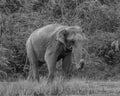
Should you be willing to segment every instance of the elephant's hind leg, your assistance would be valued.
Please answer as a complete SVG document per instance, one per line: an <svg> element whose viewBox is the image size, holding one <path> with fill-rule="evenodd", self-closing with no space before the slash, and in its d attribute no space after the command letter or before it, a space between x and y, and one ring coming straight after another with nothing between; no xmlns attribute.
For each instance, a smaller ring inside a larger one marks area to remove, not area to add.
<svg viewBox="0 0 120 96"><path fill-rule="evenodd" d="M30 47L32 46L29 46L29 50L27 50L27 53L30 64L29 73L28 80L32 80L32 81L36 80L39 81L39 76L38 69L38 65L39 63L36 57L32 48Z"/></svg>
<svg viewBox="0 0 120 96"><path fill-rule="evenodd" d="M38 67L38 62L36 62L32 61L30 64L29 73L28 80L30 80L34 81L35 80L39 81L39 75L38 71L37 67L38 69L37 65Z"/></svg>

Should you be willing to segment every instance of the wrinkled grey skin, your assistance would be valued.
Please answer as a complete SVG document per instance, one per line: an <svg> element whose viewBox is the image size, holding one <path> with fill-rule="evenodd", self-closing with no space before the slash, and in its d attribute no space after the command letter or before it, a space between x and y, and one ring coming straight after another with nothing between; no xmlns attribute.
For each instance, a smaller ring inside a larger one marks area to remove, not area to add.
<svg viewBox="0 0 120 96"><path fill-rule="evenodd" d="M77 45L76 41L80 41L85 39L81 32L82 32L82 29L78 26L65 26L58 24L52 24L48 25L36 30L31 34L26 43L27 56L29 60L30 64L29 74L28 79L36 80L39 81L38 66L42 66L45 62L47 65L49 73L48 77L48 81L52 81L54 77L56 66L56 62L61 59L62 59L62 66L63 70L66 74L70 71L69 68L72 62L71 56L72 54L72 48Z"/></svg>

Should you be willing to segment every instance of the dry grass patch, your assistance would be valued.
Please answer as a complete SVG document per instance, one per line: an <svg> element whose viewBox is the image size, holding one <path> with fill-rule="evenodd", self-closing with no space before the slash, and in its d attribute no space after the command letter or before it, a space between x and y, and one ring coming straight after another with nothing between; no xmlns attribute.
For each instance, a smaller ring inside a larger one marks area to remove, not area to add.
<svg viewBox="0 0 120 96"><path fill-rule="evenodd" d="M25 81L11 82L1 82L0 85L0 96L51 96L49 95L56 96L78 96L76 95L83 96L102 96L118 96L120 93L120 82L118 81L99 81L83 80L77 79L65 80L64 81L60 79L61 80L57 79L51 84L47 84L46 81L46 79L41 79L41 81L40 83L34 82Z"/></svg>

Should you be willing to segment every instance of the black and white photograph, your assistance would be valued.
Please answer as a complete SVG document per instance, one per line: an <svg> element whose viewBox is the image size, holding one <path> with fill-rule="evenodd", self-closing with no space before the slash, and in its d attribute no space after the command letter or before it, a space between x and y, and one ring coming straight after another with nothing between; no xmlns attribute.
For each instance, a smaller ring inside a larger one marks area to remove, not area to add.
<svg viewBox="0 0 120 96"><path fill-rule="evenodd" d="M0 96L120 96L120 0L0 0Z"/></svg>

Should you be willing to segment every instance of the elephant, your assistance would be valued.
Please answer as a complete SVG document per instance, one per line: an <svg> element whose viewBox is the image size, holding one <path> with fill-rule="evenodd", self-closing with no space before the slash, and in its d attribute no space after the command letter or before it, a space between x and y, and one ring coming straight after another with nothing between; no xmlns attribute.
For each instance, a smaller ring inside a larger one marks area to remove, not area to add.
<svg viewBox="0 0 120 96"><path fill-rule="evenodd" d="M28 78L30 80L35 80L39 81L38 66L38 65L41 66L45 63L47 64L48 72L49 72L48 77L48 81L53 81L56 69L56 65L57 61L62 60L62 68L65 74L69 73L70 69L70 66L72 62L72 51L74 47L77 47L78 42L80 42L86 40L85 34L83 32L82 28L76 25L77 26L70 26L58 24L51 24L47 25L34 31L29 37L26 42L26 47L27 57L30 63L29 73Z"/></svg>

